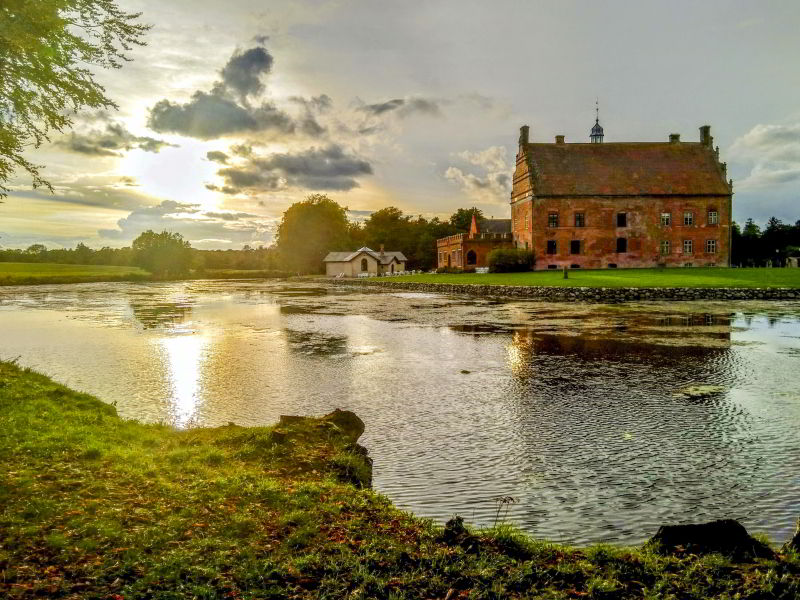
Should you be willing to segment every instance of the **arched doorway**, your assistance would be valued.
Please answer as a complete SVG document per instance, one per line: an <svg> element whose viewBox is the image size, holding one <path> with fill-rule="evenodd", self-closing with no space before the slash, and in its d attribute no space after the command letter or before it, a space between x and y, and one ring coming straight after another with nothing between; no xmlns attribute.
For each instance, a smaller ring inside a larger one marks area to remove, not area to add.
<svg viewBox="0 0 800 600"><path fill-rule="evenodd" d="M466 261L468 266L471 265L476 265L477 261L477 255L475 251L473 250L469 250L466 255Z"/></svg>
<svg viewBox="0 0 800 600"><path fill-rule="evenodd" d="M447 254L447 267L450 268L451 266L451 255L449 251Z"/></svg>
<svg viewBox="0 0 800 600"><path fill-rule="evenodd" d="M395 270L395 266L393 262L390 267L391 274L392 272L393 274Z"/></svg>
<svg viewBox="0 0 800 600"><path fill-rule="evenodd" d="M362 258L364 259L361 259L361 272L365 272L368 271L368 262L366 258Z"/></svg>

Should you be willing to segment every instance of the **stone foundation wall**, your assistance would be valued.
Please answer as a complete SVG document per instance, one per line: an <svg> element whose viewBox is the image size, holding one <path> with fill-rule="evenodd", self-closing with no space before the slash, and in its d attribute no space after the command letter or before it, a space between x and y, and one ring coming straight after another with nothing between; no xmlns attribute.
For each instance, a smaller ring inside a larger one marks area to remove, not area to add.
<svg viewBox="0 0 800 600"><path fill-rule="evenodd" d="M685 301L698 300L800 300L800 288L608 288L513 286L466 284L446 284L393 281L389 279L367 280L342 280L329 280L337 285L365 286L393 290L403 290L450 294L463 294L485 296L505 296L535 300L558 301L576 301L610 303L634 301L663 300Z"/></svg>

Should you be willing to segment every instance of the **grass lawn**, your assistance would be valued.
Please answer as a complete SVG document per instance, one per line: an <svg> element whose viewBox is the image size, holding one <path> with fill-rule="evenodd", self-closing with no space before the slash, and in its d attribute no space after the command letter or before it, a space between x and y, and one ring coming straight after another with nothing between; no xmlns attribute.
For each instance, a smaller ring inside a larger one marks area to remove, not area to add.
<svg viewBox="0 0 800 600"><path fill-rule="evenodd" d="M128 267L97 265L74 265L47 263L12 263L0 262L0 285L12 285L58 283L70 283L104 281L141 280L149 278L149 273L137 267Z"/></svg>
<svg viewBox="0 0 800 600"><path fill-rule="evenodd" d="M749 563L736 563L720 555L661 556L651 548L567 547L527 538L509 526L448 535L438 526L395 509L387 499L356 484L368 478L369 468L354 442L328 420L315 419L264 428L226 427L181 431L119 419L111 406L7 362L0 362L0 598L89 598L118 600L195 598L262 599L349 599L664 598L723 598L796 599L800 593L800 557L794 551Z"/></svg>
<svg viewBox="0 0 800 600"><path fill-rule="evenodd" d="M770 287L787 287L800 288L800 269L784 268L769 269L765 268L730 269L726 268L675 268L669 269L568 270L569 278L565 280L561 271L543 271L520 273L460 274L425 274L392 278L391 281L428 283L530 286L571 287L694 287L720 288L733 287L747 288Z"/></svg>

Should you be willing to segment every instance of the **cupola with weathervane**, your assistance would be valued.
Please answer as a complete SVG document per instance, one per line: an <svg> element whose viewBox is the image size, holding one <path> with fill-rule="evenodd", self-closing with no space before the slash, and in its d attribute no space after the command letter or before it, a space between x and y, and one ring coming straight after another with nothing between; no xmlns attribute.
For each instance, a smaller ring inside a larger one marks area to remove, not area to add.
<svg viewBox="0 0 800 600"><path fill-rule="evenodd" d="M599 102L596 101L596 121L594 125L591 130L590 137L591 143L603 143L603 139L604 135L603 128L599 123Z"/></svg>

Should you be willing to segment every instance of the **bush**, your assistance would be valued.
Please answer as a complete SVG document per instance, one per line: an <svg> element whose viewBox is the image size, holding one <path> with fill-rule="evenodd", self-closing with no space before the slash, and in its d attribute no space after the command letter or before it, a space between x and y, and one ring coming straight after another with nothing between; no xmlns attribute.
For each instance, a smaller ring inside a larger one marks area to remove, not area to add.
<svg viewBox="0 0 800 600"><path fill-rule="evenodd" d="M463 271L462 270L456 267L440 267L436 269L436 273L440 274L445 273L460 273Z"/></svg>
<svg viewBox="0 0 800 600"><path fill-rule="evenodd" d="M507 248L508 249L497 249L490 252L488 256L488 264L490 272L511 272L530 271L534 261L532 252L528 250Z"/></svg>

